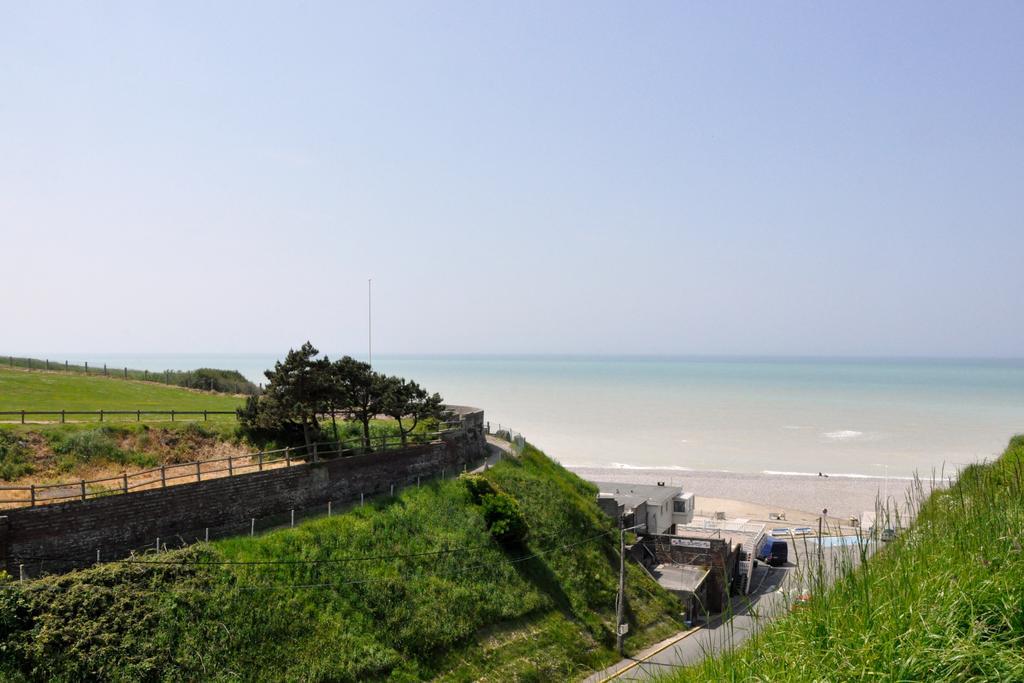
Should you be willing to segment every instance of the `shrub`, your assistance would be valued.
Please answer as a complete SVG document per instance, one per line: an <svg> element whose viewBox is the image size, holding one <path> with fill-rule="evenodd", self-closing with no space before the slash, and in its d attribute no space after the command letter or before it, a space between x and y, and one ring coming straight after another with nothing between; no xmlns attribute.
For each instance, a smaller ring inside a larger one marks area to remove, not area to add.
<svg viewBox="0 0 1024 683"><path fill-rule="evenodd" d="M500 542L507 544L519 543L526 538L528 527L520 505L513 497L503 492L484 494L481 498L485 521L492 536Z"/></svg>
<svg viewBox="0 0 1024 683"><path fill-rule="evenodd" d="M107 430L101 428L96 430L78 431L70 433L58 433L53 436L52 446L55 453L59 455L67 455L81 461L90 461L100 459L116 459L120 450L116 443Z"/></svg>
<svg viewBox="0 0 1024 683"><path fill-rule="evenodd" d="M29 451L27 445L13 434L0 430L0 478L9 481L31 473L35 470L29 462Z"/></svg>
<svg viewBox="0 0 1024 683"><path fill-rule="evenodd" d="M460 477L465 484L475 504L481 504L483 495L494 494L498 492L493 483L481 475L473 474L465 474Z"/></svg>

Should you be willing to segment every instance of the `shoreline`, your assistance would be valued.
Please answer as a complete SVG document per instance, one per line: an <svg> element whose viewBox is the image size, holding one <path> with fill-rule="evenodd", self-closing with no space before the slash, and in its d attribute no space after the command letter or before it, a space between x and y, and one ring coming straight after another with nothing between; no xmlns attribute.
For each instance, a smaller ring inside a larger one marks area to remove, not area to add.
<svg viewBox="0 0 1024 683"><path fill-rule="evenodd" d="M571 471L586 480L643 484L655 484L661 481L670 486L681 486L685 491L695 493L698 513L725 511L728 516L767 520L769 512L786 512L786 522L815 520L827 508L827 519L848 522L850 517L861 518L864 513L873 511L887 494L891 505L902 506L913 479L852 477L733 472L668 469L649 469L565 466ZM931 486L929 481L922 481L927 490Z"/></svg>

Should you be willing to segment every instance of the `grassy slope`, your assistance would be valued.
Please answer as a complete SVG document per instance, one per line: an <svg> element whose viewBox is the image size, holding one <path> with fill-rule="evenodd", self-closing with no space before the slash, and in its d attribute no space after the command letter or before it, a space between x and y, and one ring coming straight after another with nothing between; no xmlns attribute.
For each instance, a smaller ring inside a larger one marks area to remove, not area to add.
<svg viewBox="0 0 1024 683"><path fill-rule="evenodd" d="M850 571L834 587L817 595L807 607L774 624L737 653L680 672L667 680L724 680L747 681L774 680L1024 680L1024 437L1017 436L997 462L966 468L952 489L933 493L923 506L914 526L857 570Z"/></svg>
<svg viewBox="0 0 1024 683"><path fill-rule="evenodd" d="M612 630L617 563L615 531L593 502L595 490L530 447L520 461L504 461L485 475L519 500L531 527L525 548L506 549L491 539L481 513L459 480L436 483L363 508L252 539L243 537L161 555L174 560L286 561L268 565L110 565L0 589L0 671L10 678L74 680L406 680L434 677L450 680L565 680L616 660ZM629 578L630 649L638 648L677 630L678 602L632 566ZM345 562L349 557L393 557Z"/></svg>
<svg viewBox="0 0 1024 683"><path fill-rule="evenodd" d="M148 382L50 372L15 370L0 368L0 411L27 410L135 410L139 409L170 410L233 410L243 403L243 398L200 392ZM12 419L9 415L3 419Z"/></svg>

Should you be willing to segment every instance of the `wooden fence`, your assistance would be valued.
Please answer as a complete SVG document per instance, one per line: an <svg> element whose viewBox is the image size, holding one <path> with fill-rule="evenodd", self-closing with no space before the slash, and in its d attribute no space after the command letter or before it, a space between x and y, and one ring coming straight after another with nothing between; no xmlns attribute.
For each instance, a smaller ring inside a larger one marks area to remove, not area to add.
<svg viewBox="0 0 1024 683"><path fill-rule="evenodd" d="M202 416L204 421L208 420L210 415L237 415L236 411L210 410L150 410L114 410L80 411L67 410L53 411L32 411L28 410L12 411L0 411L0 416L13 416L19 418L22 425L26 423L26 416L48 416L59 417L59 422L64 424L67 416L99 416L99 422L103 422L105 417L121 415L135 416L137 422L141 422L141 416L170 416L172 423L177 417L188 416ZM54 423L58 420L47 420Z"/></svg>
<svg viewBox="0 0 1024 683"><path fill-rule="evenodd" d="M408 446L439 442L443 434L459 430L455 428L431 433L408 434L404 443L399 435L386 435L371 437L369 448L358 438L337 442L314 443L308 449L305 445L243 455L222 457L161 466L129 474L125 473L114 477L50 484L35 484L27 486L0 486L0 507L10 509L129 493L133 491L162 488L179 483L197 482L202 480L255 472L325 459L400 449Z"/></svg>

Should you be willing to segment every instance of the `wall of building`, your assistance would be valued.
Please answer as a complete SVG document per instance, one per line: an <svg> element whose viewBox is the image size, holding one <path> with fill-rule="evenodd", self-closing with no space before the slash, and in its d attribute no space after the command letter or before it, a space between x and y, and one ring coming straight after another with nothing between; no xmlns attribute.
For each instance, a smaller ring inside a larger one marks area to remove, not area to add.
<svg viewBox="0 0 1024 683"><path fill-rule="evenodd" d="M487 456L483 425L483 411L459 407L462 428L446 433L439 442L400 450L342 458L138 492L6 511L0 518L0 549L8 573L16 574L21 563L32 572L66 570L95 559L98 548L105 560L127 556L131 551L153 546L158 536L173 545L201 540L208 529L212 536L248 531L251 518L263 519L284 512L360 500L360 495L371 496L436 476L457 472Z"/></svg>
<svg viewBox="0 0 1024 683"><path fill-rule="evenodd" d="M736 567L737 553L733 552L728 542L721 539L701 539L708 542L708 548L699 548L673 545L672 541L680 538L669 535L646 535L639 540L646 547L646 551L640 557L651 558L646 560L658 564L680 564L709 567L711 572L706 581L707 589L707 608L709 612L720 612L728 599L729 586Z"/></svg>

